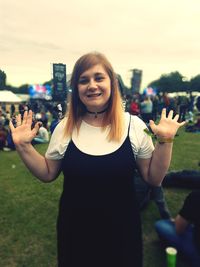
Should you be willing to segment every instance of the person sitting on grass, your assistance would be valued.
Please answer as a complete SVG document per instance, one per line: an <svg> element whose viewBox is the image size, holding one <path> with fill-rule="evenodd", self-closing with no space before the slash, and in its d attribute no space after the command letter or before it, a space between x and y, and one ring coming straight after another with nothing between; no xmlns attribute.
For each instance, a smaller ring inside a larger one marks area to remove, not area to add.
<svg viewBox="0 0 200 267"><path fill-rule="evenodd" d="M200 114L197 118L196 122L194 123L196 124L190 125L186 125L185 130L187 132L198 132L199 134L200 130Z"/></svg>
<svg viewBox="0 0 200 267"><path fill-rule="evenodd" d="M49 141L49 134L48 130L44 127L42 122L40 121L39 120L40 126L40 127L36 136L33 140L32 143L35 144L41 144L48 143Z"/></svg>
<svg viewBox="0 0 200 267"><path fill-rule="evenodd" d="M200 204L200 191L192 191L186 198L182 207L178 214L174 220L160 220L155 223L155 228L161 240L168 246L173 246L190 261L191 267L200 267L200 213L198 212L198 208Z"/></svg>

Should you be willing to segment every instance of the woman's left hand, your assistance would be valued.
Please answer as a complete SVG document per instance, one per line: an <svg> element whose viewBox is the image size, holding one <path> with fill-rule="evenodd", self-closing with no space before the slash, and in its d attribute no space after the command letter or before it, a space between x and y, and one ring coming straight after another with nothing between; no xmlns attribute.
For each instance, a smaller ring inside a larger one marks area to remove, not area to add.
<svg viewBox="0 0 200 267"><path fill-rule="evenodd" d="M180 127L184 125L185 125L186 122L184 121L180 123L178 122L179 116L178 114L173 117L173 110L170 110L170 111L167 117L166 113L166 109L164 107L163 111L162 109L161 118L157 126L154 121L150 120L150 124L149 124L155 136L156 135L157 137L170 138L174 138L179 128Z"/></svg>

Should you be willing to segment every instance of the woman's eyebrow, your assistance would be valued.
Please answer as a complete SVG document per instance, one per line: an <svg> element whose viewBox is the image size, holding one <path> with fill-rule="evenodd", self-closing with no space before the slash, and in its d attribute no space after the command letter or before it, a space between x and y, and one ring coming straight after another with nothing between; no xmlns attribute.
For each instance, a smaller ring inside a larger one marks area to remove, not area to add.
<svg viewBox="0 0 200 267"><path fill-rule="evenodd" d="M89 77L86 75L82 75L84 76L80 76L79 79L84 79Z"/></svg>
<svg viewBox="0 0 200 267"><path fill-rule="evenodd" d="M97 72L93 74L95 75L93 76L104 75L105 77L106 74L102 72ZM82 75L81 74L80 79L85 78L87 78L91 75Z"/></svg>
<svg viewBox="0 0 200 267"><path fill-rule="evenodd" d="M101 72L97 72L96 71L95 76L100 75L104 75L106 74Z"/></svg>

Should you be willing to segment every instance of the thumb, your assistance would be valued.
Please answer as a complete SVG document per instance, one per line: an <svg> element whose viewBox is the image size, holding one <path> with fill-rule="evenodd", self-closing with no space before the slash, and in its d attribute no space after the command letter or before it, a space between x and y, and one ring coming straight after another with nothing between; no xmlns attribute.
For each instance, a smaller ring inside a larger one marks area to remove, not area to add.
<svg viewBox="0 0 200 267"><path fill-rule="evenodd" d="M33 131L35 135L36 135L38 131L42 124L41 122L37 122L34 126Z"/></svg>
<svg viewBox="0 0 200 267"><path fill-rule="evenodd" d="M154 121L152 120L150 120L149 123L149 125L154 134L156 134L156 125Z"/></svg>

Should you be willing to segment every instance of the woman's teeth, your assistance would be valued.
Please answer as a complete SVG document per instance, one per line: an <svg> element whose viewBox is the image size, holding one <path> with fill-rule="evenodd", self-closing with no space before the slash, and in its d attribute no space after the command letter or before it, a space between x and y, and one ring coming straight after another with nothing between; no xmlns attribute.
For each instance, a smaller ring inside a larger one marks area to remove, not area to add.
<svg viewBox="0 0 200 267"><path fill-rule="evenodd" d="M97 93L99 94L91 94L86 96L90 98L91 97L97 97L101 95L101 93Z"/></svg>

